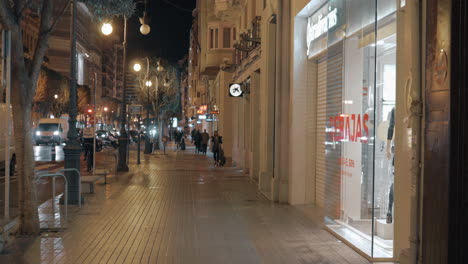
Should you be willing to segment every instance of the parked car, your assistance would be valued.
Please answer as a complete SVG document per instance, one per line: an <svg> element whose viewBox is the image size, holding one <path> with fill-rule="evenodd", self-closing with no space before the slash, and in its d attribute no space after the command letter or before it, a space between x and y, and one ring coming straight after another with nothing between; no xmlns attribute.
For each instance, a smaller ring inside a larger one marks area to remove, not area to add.
<svg viewBox="0 0 468 264"><path fill-rule="evenodd" d="M11 124L10 131L10 142L9 146L10 152L9 156L10 168L10 175L13 175L15 171L16 161L16 157L14 141L14 135L13 124ZM5 170L5 152L7 146L6 142L7 134L7 130L5 129L0 129L0 168L1 170ZM8 120L7 113L7 105L5 104L0 104L0 123L5 124L6 124L7 120ZM12 119L11 115L9 118Z"/></svg>
<svg viewBox="0 0 468 264"><path fill-rule="evenodd" d="M36 145L45 144L59 144L63 143L67 140L68 126L68 121L64 119L58 118L52 119L40 119L39 123L35 131L34 140L35 138Z"/></svg>

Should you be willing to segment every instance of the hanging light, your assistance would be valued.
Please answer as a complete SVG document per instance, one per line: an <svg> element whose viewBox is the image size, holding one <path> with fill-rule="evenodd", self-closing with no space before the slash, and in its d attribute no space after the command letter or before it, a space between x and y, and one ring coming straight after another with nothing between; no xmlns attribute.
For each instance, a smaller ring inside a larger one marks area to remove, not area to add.
<svg viewBox="0 0 468 264"><path fill-rule="evenodd" d="M140 17L139 20L141 25L140 28L140 32L144 35L146 35L150 33L151 29L149 25L149 24L151 20L147 15L146 9L147 7L147 3L145 0L145 10L143 13L143 17Z"/></svg>
<svg viewBox="0 0 468 264"><path fill-rule="evenodd" d="M142 24L140 27L140 32L144 35L146 35L150 33L151 29L149 25L147 24Z"/></svg>

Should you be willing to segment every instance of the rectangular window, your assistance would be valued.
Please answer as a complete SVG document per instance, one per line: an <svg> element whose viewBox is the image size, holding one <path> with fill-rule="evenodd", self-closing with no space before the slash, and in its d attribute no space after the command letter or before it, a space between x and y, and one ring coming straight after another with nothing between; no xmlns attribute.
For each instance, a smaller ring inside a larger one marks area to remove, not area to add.
<svg viewBox="0 0 468 264"><path fill-rule="evenodd" d="M223 31L223 48L230 48L232 47L231 40L231 28L224 28Z"/></svg>
<svg viewBox="0 0 468 264"><path fill-rule="evenodd" d="M236 29L233 27L220 27L218 28L210 28L209 31L209 48L210 50L217 49L232 49L233 47L234 42L237 38L236 37Z"/></svg>
<svg viewBox="0 0 468 264"><path fill-rule="evenodd" d="M209 40L210 44L209 48L210 46L210 49L213 49L214 47L214 29L210 29L210 35Z"/></svg>

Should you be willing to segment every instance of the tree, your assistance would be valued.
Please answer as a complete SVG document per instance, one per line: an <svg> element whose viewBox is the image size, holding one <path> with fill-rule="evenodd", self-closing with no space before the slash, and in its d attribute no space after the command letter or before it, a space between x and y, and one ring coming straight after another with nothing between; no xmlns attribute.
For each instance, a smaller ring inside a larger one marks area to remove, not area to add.
<svg viewBox="0 0 468 264"><path fill-rule="evenodd" d="M57 117L59 117L68 110L69 98L68 80L59 73L43 66L38 78L36 92L33 101L33 120L38 120L36 119L47 117L51 114Z"/></svg>
<svg viewBox="0 0 468 264"><path fill-rule="evenodd" d="M11 31L11 69L12 73L11 84L12 89L11 98L14 120L15 137L14 141L18 167L19 223L18 233L24 235L38 235L40 231L37 207L37 193L34 178L34 169L35 165L32 141L32 122L31 117L33 100L36 90L36 86L46 51L48 47L48 39L55 26L70 4L71 0L61 1L65 3L59 14L54 15L54 4L59 1L49 0L0 0L0 22L6 30ZM119 15L130 16L134 10L133 0L83 0L98 19ZM31 10L37 10L39 19L37 40L34 51L30 60L25 60L25 54L23 50L23 41L21 23Z"/></svg>
<svg viewBox="0 0 468 264"><path fill-rule="evenodd" d="M164 67L162 69L160 64L164 61L159 58L154 58L150 60L149 76L146 76L146 70L137 75L137 79L139 86L139 102L157 118L156 122L158 124L158 135L162 136L162 132L163 123L166 118L167 114L177 112L177 109L180 104L179 87L179 83L176 68L172 65L168 64ZM150 87L146 86L146 81L151 80L152 84Z"/></svg>

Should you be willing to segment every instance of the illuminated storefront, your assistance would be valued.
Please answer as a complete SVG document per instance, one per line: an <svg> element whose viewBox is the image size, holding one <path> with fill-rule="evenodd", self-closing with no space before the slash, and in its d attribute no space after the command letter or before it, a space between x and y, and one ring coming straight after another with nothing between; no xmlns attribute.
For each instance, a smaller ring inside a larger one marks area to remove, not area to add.
<svg viewBox="0 0 468 264"><path fill-rule="evenodd" d="M302 108L295 106L294 112L304 116L302 129L306 131L305 143L308 147L305 154L308 163L306 172L313 183L306 187L314 190L305 190L306 196L311 193L311 199L324 210L325 226L331 232L371 259L393 259L394 235L394 198L394 121L396 102L396 13L397 1L355 0L332 0L328 1L312 1L300 15L301 20L296 19L295 41L305 41L295 45L296 51L301 49L306 59L295 59L296 91L303 92L306 103Z"/></svg>

